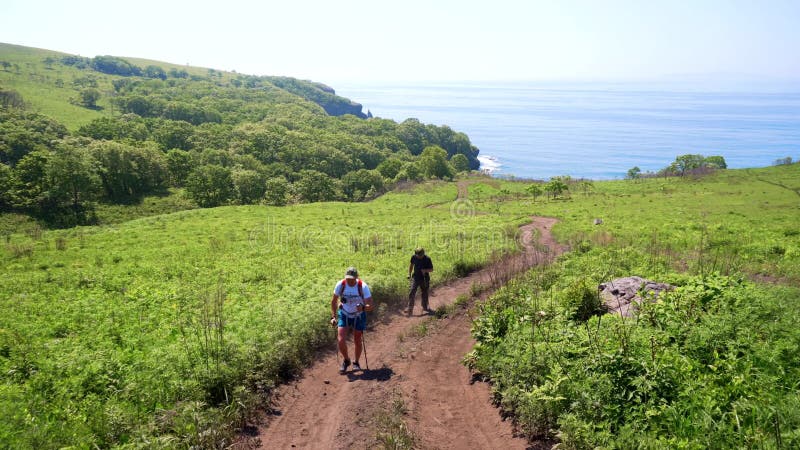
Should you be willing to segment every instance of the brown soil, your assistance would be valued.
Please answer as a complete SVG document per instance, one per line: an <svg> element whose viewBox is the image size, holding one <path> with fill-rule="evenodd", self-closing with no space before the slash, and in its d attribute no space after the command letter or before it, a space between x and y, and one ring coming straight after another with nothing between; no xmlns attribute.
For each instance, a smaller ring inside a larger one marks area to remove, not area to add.
<svg viewBox="0 0 800 450"><path fill-rule="evenodd" d="M265 411L264 423L259 427L257 436L248 439L244 446L266 449L315 448L335 449L380 447L384 445L378 436L396 434L387 423L400 421L415 448L432 449L492 448L515 449L531 448L532 444L515 433L512 423L503 420L499 410L491 403L490 385L473 381L471 373L460 362L462 357L473 348L474 342L470 334L471 318L465 308L443 319L422 315L418 300L412 317L395 312L383 322L368 329L365 338L369 368L360 373L337 374L337 354L332 351L319 355L317 361L306 370L301 378L277 389L271 411ZM486 287L486 292L533 265L546 263L565 250L549 233L556 219L535 217L530 225L522 226L520 240L523 251L514 256L502 259L481 270L434 289L429 303L433 309L452 304L458 296L474 292L473 284ZM368 362L362 357L362 368ZM538 243L533 240L538 233Z"/></svg>

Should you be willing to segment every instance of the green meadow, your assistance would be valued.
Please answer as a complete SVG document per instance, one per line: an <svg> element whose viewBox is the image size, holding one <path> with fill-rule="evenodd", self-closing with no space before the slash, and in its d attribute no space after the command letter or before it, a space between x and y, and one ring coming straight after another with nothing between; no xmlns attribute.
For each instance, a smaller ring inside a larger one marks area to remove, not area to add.
<svg viewBox="0 0 800 450"><path fill-rule="evenodd" d="M487 301L473 330L480 344L464 361L493 382L497 399L533 437L557 436L572 448L627 446L636 436L646 436L652 446L704 447L717 438L734 446L795 441L797 394L789 388L800 380L793 354L800 342L795 315L800 267L798 222L800 174L796 165L762 169L722 171L699 179L676 178L570 184L571 192L553 199L527 195L528 182L468 179L468 198L458 199L455 183L428 183L410 191L392 192L366 204L324 203L280 207L238 206L186 211L137 219L113 225L47 231L32 227L6 237L2 262L4 314L0 328L2 373L2 441L24 448L54 448L64 446L175 446L223 444L275 383L299 371L317 349L333 341L326 319L331 287L346 266L356 265L375 291L382 317L403 294L405 261L411 248L423 244L437 260L436 283L461 275L487 261L495 252L513 250L516 230L531 214L560 217L554 233L573 250L549 268L534 270ZM575 318L575 311L595 304L597 283L631 274L679 285L679 291L653 306L655 319ZM750 428L735 427L734 409ZM722 421L731 426L716 434L709 432ZM777 436L769 421L785 424ZM745 385L729 393L737 378Z"/></svg>
<svg viewBox="0 0 800 450"><path fill-rule="evenodd" d="M297 372L319 346L330 344L332 336L327 319L332 288L349 265L356 265L373 289L380 310L386 314L404 291L407 258L413 248L422 244L437 256L436 282L461 275L484 262L493 252L513 248L516 226L525 220L500 219L497 215L463 216L450 208L456 198L455 184L424 185L413 191L388 194L368 204L326 203L281 207L247 206L194 210L138 219L111 226L48 231L27 228L27 233L6 235L1 261L4 278L0 294L5 312L0 320L0 370L5 376L0 392L0 441L17 448L53 448L151 444L161 446L209 445L229 441L232 426L250 414L257 394L267 392L276 382Z"/></svg>
<svg viewBox="0 0 800 450"><path fill-rule="evenodd" d="M5 61L14 63L0 72L0 86L19 92L32 110L57 119L71 129L76 129L81 125L103 116L102 111L83 108L70 101L78 97L73 85L74 81L85 78L81 71L73 67L52 65L44 65L42 61L48 57L59 58L62 54L52 51L0 43L0 53ZM110 77L99 74L91 76L102 90L112 90ZM98 105L103 108L111 106L107 101L101 100Z"/></svg>
<svg viewBox="0 0 800 450"><path fill-rule="evenodd" d="M80 68L57 63L66 54L49 50L0 43L0 60L8 62L9 66L0 69L0 87L13 90L19 93L28 104L28 109L55 119L71 130L76 130L81 126L114 112L114 107L110 101L110 93L114 92L113 81L119 77L94 71L88 73ZM135 58L127 58L131 63L143 66L157 65L167 71L171 69L183 71L189 76L204 77L209 76L209 69ZM87 108L76 103L80 87L95 86L102 94L95 109ZM222 82L231 81L232 73L212 70L218 80ZM56 62L49 62L48 58Z"/></svg>
<svg viewBox="0 0 800 450"><path fill-rule="evenodd" d="M794 448L800 445L800 359L800 321L796 313L800 299L800 168L797 164L760 169L721 171L705 177L610 181L574 189L570 198L555 201L511 200L526 187L522 184L483 192L494 201L477 204L506 214L523 210L562 218L554 232L573 249L551 266L534 270L503 288L483 305L472 330L478 344L463 362L492 383L496 403L514 416L521 430L533 439L556 439L562 448ZM676 289L642 305L632 317L604 314L597 288L598 284L631 275L674 285Z"/></svg>

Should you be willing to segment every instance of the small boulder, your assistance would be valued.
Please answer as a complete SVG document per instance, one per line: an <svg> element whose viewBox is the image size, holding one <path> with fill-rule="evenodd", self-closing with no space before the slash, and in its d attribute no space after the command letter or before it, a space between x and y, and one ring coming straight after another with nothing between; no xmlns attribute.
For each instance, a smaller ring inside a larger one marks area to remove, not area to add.
<svg viewBox="0 0 800 450"><path fill-rule="evenodd" d="M603 283L598 286L601 298L609 313L618 314L629 318L632 314L632 305L641 303L643 296L649 299L653 300L657 299L660 293L664 291L670 291L675 288L671 285L647 280L637 276L630 276Z"/></svg>
<svg viewBox="0 0 800 450"><path fill-rule="evenodd" d="M593 222L594 225L599 225L603 224L603 220L599 218L595 218Z"/></svg>

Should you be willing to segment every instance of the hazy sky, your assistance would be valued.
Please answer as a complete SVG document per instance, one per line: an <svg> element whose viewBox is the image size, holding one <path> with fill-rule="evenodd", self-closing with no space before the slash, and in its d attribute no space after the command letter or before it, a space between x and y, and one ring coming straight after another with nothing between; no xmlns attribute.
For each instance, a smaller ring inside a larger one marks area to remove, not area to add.
<svg viewBox="0 0 800 450"><path fill-rule="evenodd" d="M0 41L90 56L103 54L145 58L260 75L284 75L321 81L358 80L393 81L533 80L610 80L649 79L672 75L733 75L800 80L800 0L479 0L367 0L197 1L143 0L122 2L113 0L2 0L0 7Z"/></svg>

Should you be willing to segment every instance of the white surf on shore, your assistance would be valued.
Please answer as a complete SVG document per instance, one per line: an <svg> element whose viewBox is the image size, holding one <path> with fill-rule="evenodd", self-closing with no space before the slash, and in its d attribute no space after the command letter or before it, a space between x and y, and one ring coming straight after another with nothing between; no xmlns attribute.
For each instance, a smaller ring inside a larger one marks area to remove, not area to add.
<svg viewBox="0 0 800 450"><path fill-rule="evenodd" d="M491 175L498 173L501 169L502 165L498 158L490 155L479 155L477 158L481 165L481 171Z"/></svg>

